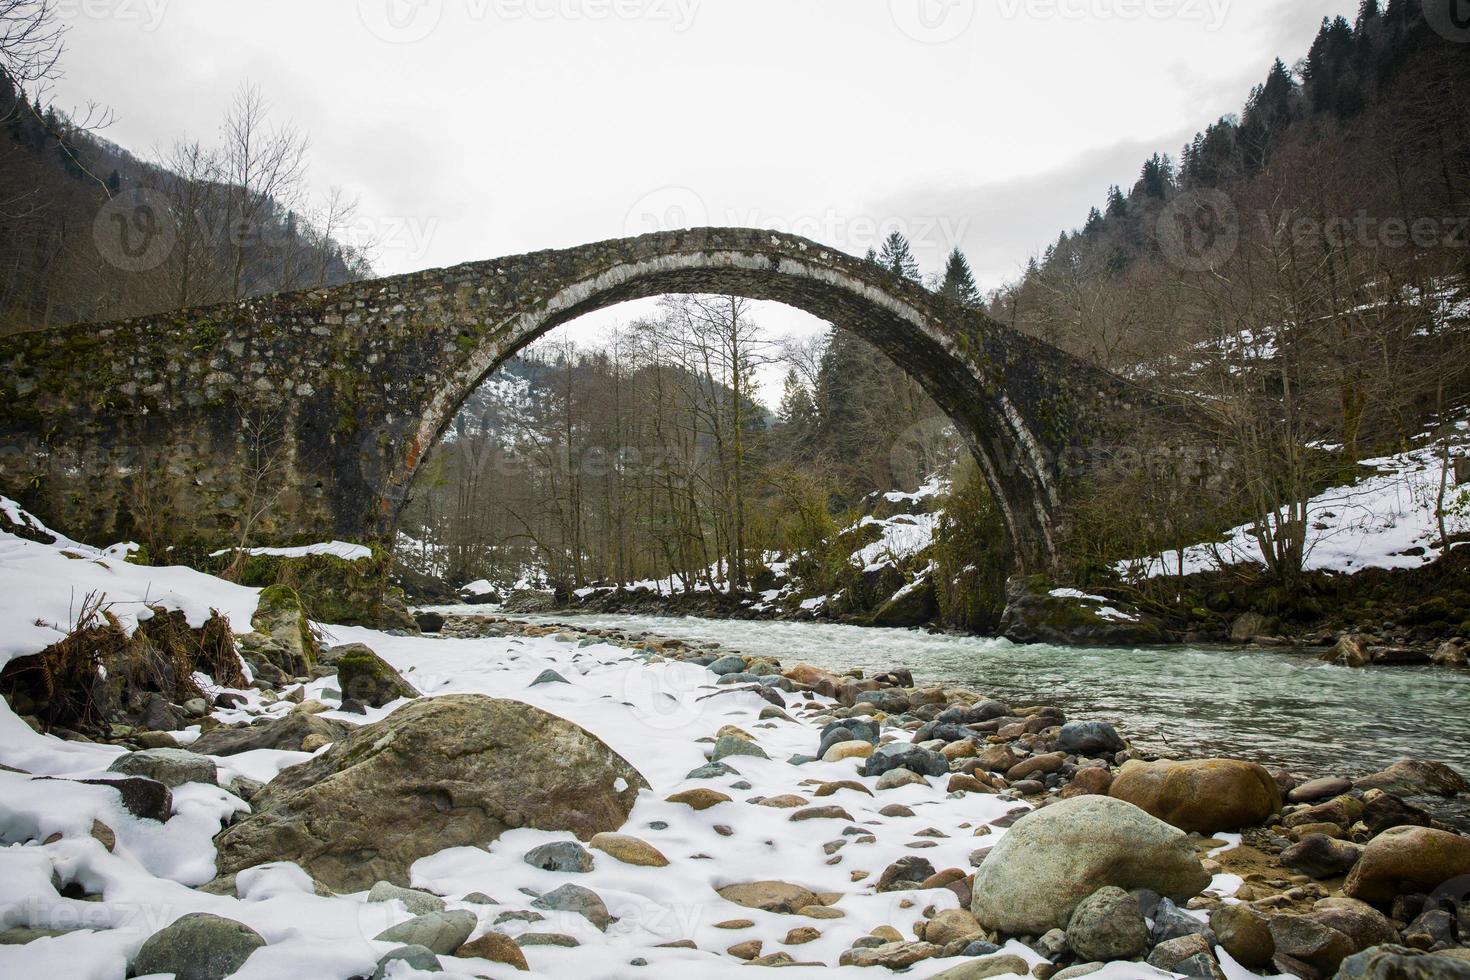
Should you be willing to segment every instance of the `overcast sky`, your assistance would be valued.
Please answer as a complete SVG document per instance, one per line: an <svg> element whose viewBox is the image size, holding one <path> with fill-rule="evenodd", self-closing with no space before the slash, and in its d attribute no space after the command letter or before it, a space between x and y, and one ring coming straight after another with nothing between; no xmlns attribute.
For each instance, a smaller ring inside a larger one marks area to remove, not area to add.
<svg viewBox="0 0 1470 980"><path fill-rule="evenodd" d="M338 185L359 196L368 234L379 241L374 267L386 274L612 238L685 223L781 227L859 254L892 228L907 233L926 272L936 271L954 244L967 250L983 290L1003 283L1064 229L1078 226L1112 183L1130 186L1147 154L1177 151L1188 138L1222 113L1236 112L1275 56L1293 62L1304 54L1323 15L1354 14L1357 0L59 0L73 31L55 100L62 108L101 100L119 116L105 136L144 156L183 135L212 141L235 90L247 78L261 87L277 116L310 132L313 193ZM815 328L806 318L761 307L777 330Z"/></svg>

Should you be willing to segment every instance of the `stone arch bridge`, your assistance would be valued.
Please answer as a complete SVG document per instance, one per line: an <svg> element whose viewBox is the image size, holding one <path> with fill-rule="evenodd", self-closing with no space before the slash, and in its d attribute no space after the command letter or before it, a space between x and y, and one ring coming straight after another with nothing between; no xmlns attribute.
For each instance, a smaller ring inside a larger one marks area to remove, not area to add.
<svg viewBox="0 0 1470 980"><path fill-rule="evenodd" d="M747 229L694 229L511 257L208 308L21 334L0 341L0 489L67 532L103 541L137 536L145 522L166 522L170 540L190 550L232 544L241 518L254 521L254 542L288 543L332 537L388 541L416 471L468 396L499 363L559 324L622 301L670 293L732 294L789 304L854 332L883 351L922 385L963 434L1003 510L1023 569L1042 570L1055 558L1065 501L1098 447L1121 442L1146 417L1172 414L1120 380L861 260L794 236Z"/></svg>

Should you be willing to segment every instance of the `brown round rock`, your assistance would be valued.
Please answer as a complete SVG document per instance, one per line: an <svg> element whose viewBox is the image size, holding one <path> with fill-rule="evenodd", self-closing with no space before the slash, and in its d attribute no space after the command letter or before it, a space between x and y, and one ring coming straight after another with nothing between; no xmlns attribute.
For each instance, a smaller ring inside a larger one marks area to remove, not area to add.
<svg viewBox="0 0 1470 980"><path fill-rule="evenodd" d="M509 937L500 933L490 932L460 947L454 955L459 958L477 958L508 965L522 971L529 971L529 965L519 946Z"/></svg>
<svg viewBox="0 0 1470 980"><path fill-rule="evenodd" d="M1401 893L1431 892L1447 880L1470 874L1470 839L1449 832L1421 827L1398 827L1386 831L1368 843L1345 883L1343 893L1349 897L1376 904L1388 902Z"/></svg>
<svg viewBox="0 0 1470 980"><path fill-rule="evenodd" d="M1281 808L1281 796L1275 780L1264 768L1256 764L1235 760L1215 759L1183 762L1164 761L1152 763L1132 761L1125 764L1110 788L1109 795L1130 803L1186 832L1231 831L1260 824Z"/></svg>

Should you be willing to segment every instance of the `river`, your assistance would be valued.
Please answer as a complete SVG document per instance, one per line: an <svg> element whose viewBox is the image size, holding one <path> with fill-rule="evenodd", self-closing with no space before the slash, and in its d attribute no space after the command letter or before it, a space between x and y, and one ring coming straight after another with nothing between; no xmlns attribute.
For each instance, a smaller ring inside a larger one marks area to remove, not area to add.
<svg viewBox="0 0 1470 980"><path fill-rule="evenodd" d="M859 667L869 673L908 666L919 684L939 682L964 686L1015 705L1056 704L1072 718L1112 721L1133 741L1159 754L1182 756L1221 755L1281 766L1300 775L1363 775L1406 757L1443 761L1470 775L1470 671L1425 667L1394 667L1357 670L1320 664L1309 655L1286 651L1180 647L1144 649L1078 649L1044 645L1019 646L1004 640L816 623L731 621L681 617L557 614L514 618L541 623L563 623L722 644L725 650L776 658L788 665L805 662L838 671ZM474 607L445 607L473 615Z"/></svg>

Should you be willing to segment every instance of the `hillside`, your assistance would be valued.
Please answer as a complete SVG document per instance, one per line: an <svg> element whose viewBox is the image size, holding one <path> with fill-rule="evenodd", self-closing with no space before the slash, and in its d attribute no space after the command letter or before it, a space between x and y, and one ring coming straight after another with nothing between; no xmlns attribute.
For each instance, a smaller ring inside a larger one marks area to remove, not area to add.
<svg viewBox="0 0 1470 980"><path fill-rule="evenodd" d="M161 160L144 160L54 108L35 102L0 69L0 333L78 322L97 322L293 289L342 283L372 274L364 256L340 240L352 208L338 196L319 208L303 201L305 136L269 123L266 106L256 90L242 89L217 147L182 141L161 152ZM249 132L254 144L239 142Z"/></svg>

